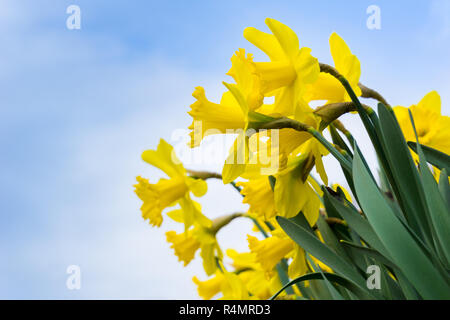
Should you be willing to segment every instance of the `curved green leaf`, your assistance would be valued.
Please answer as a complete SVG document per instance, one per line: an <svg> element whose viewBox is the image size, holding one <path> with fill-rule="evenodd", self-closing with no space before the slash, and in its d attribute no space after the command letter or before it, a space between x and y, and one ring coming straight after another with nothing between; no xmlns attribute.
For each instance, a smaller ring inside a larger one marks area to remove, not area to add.
<svg viewBox="0 0 450 320"><path fill-rule="evenodd" d="M354 293L359 297L367 296L367 293L363 290L362 290L352 282L345 278L339 275L332 273L325 272L321 273L317 272L315 273L309 273L299 277L291 281L285 285L274 295L269 300L273 300L287 288L295 284L310 280L319 280L324 279L323 276L325 276L329 281L334 282L346 288Z"/></svg>

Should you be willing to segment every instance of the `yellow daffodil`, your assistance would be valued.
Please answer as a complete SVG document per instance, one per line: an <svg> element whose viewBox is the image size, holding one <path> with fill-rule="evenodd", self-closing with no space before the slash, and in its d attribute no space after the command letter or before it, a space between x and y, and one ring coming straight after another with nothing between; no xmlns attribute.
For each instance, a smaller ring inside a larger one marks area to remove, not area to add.
<svg viewBox="0 0 450 320"><path fill-rule="evenodd" d="M281 238L272 236L262 240L260 240L254 236L248 235L247 238L249 246L250 251L256 255L256 260L260 263L262 268L269 276L272 275L274 269L277 264L293 250L293 242L288 238Z"/></svg>
<svg viewBox="0 0 450 320"><path fill-rule="evenodd" d="M244 49L240 49L231 57L232 66L227 75L231 76L235 81L237 85L242 93L249 107L249 110L255 110L261 107L263 103L264 96L261 91L261 82L257 74L253 70L253 57L250 53L246 56Z"/></svg>
<svg viewBox="0 0 450 320"><path fill-rule="evenodd" d="M192 110L187 113L192 117L193 121L189 128L191 131L191 147L197 147L205 136L215 134L236 133L232 130L246 129L249 120L255 122L260 121L262 115L258 115L252 111L262 106L263 98L258 88L259 84L257 77L253 74L248 66L252 63L252 55L245 56L245 50L241 49L231 58L232 66L228 73L237 83L233 84L224 83L228 90L222 96L220 103L215 103L208 100L202 87L197 87L192 96L197 100L190 106Z"/></svg>
<svg viewBox="0 0 450 320"><path fill-rule="evenodd" d="M178 258L178 259L184 263L184 266L187 266L194 257L196 252L200 247L200 243L197 239L192 236L192 232L178 234L174 231L167 231L166 236L167 242L172 243L171 248L174 249L175 254Z"/></svg>
<svg viewBox="0 0 450 320"><path fill-rule="evenodd" d="M254 62L253 65L254 72L261 82L259 88L264 96L275 96L275 101L273 112L286 116L294 115L298 101L302 99L307 84L315 82L319 73L319 65L317 59L310 54L311 49L307 48L300 48L297 36L289 27L274 19L267 18L265 21L272 34L265 33L254 28L246 28L244 31L244 37L250 42L267 54L271 62Z"/></svg>
<svg viewBox="0 0 450 320"><path fill-rule="evenodd" d="M191 106L191 110L189 114L194 119L189 129L193 130L190 132L191 140L190 146L193 147L199 146L204 136L214 134L225 134L227 130L242 129L245 127L245 115L237 102L229 91L224 93L219 104L209 101L206 97L204 89L201 87L197 87L192 95L197 99Z"/></svg>
<svg viewBox="0 0 450 320"><path fill-rule="evenodd" d="M221 263L221 270L224 276L224 280L221 286L221 290L223 294L221 300L244 300L255 299L255 297L251 297L245 284L241 278L235 273L227 271Z"/></svg>
<svg viewBox="0 0 450 320"><path fill-rule="evenodd" d="M339 73L346 78L357 96L361 96L361 90L358 85L361 73L360 62L357 57L353 54L343 39L334 32L330 37L329 41L331 54L334 61L334 64ZM324 72L320 72L317 81L308 87L306 98L307 101L318 100L326 100L330 103L345 102L351 100L348 94L340 82L335 78L329 74Z"/></svg>
<svg viewBox="0 0 450 320"><path fill-rule="evenodd" d="M439 94L435 91L430 91L417 105L413 105L409 107L413 117L419 141L422 144L438 150L445 153L450 154L450 117L441 115L441 100ZM413 129L407 108L401 106L393 107L394 111L406 140L407 141L416 141ZM415 153L413 153L414 157L418 159Z"/></svg>
<svg viewBox="0 0 450 320"><path fill-rule="evenodd" d="M243 187L240 193L244 196L243 203L248 203L250 206L250 211L258 217L267 220L273 218L276 214L274 199L274 194L267 176L263 176L256 179L252 179L245 182L243 181L237 183L237 185Z"/></svg>
<svg viewBox="0 0 450 320"><path fill-rule="evenodd" d="M223 283L225 279L223 274L221 271L217 270L214 276L204 281L199 280L195 275L192 280L197 286L197 290L200 297L206 300L209 300L221 292L222 283Z"/></svg>
<svg viewBox="0 0 450 320"><path fill-rule="evenodd" d="M148 180L141 177L137 177L138 184L134 185L136 194L143 202L141 209L143 218L148 219L151 225L159 227L163 220L162 211L166 208L178 204L183 208L185 227L188 228L196 221L206 226L208 225L208 220L197 210L190 197L190 192L198 197L203 196L207 190L206 182L200 179L195 179L186 175L186 171L174 152L173 147L165 141L162 138L156 150L148 150L143 152L142 159L148 163L162 170L171 179L160 179L158 183L154 184L150 184Z"/></svg>
<svg viewBox="0 0 450 320"><path fill-rule="evenodd" d="M269 279L267 279L265 271L261 267L259 263L257 262L255 253L247 252L239 253L232 249L228 249L227 254L233 261L232 265L235 269L239 276L245 284L248 291L251 295L259 299L268 299L279 290L282 286L278 273L276 273Z"/></svg>
<svg viewBox="0 0 450 320"><path fill-rule="evenodd" d="M177 234L173 231L166 232L167 241L172 244L171 248L173 248L176 256L179 258L179 261L183 261L185 267L193 258L197 250L200 249L200 255L203 261L203 266L206 274L211 275L217 270L216 257L220 260L222 259L222 251L216 239L215 235L224 224L220 221L215 223L204 216L207 222L202 225L198 223L194 223L193 227L181 234ZM168 216L177 222L184 223L184 216L182 212L184 210L174 210L168 213ZM193 202L194 205L199 212L201 211L200 204ZM210 227L204 227L206 223ZM222 223L221 226L217 224Z"/></svg>
<svg viewBox="0 0 450 320"><path fill-rule="evenodd" d="M293 258L288 269L288 274L290 278L295 278L306 273L308 269L304 250L294 242L277 226L275 230L272 230L272 236L262 240L260 240L255 237L248 235L247 238L249 244L249 248L252 253L255 254L256 260L261 266L262 270L264 270L266 277L271 278L274 274L274 267L284 258Z"/></svg>
<svg viewBox="0 0 450 320"><path fill-rule="evenodd" d="M309 153L305 153L292 159L287 169L277 175L274 191L274 198L276 209L279 215L289 218L296 216L301 210L312 227L315 223L319 213L320 201L313 187L310 182L312 179L308 176L314 162L314 158Z"/></svg>
<svg viewBox="0 0 450 320"><path fill-rule="evenodd" d="M324 183L328 184L326 172L321 158L329 153L327 149L309 133L305 131L299 131L288 128L279 130L267 130L259 132L250 137L248 145L249 152L248 161L243 172L240 176L246 179L256 179L263 175L276 175L280 172L286 169L289 158L301 154L308 154L313 158L316 169ZM300 103L296 111L295 119L318 130L320 129L321 120L306 103Z"/></svg>

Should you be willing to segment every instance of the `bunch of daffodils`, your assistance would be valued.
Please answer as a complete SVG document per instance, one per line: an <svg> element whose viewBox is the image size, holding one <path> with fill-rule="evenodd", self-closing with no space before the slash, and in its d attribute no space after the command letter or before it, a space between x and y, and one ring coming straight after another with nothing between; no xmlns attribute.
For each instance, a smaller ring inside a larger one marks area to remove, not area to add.
<svg viewBox="0 0 450 320"><path fill-rule="evenodd" d="M222 173L187 170L176 155L172 146L162 139L156 149L146 151L141 155L144 161L161 170L166 176L155 183L138 176L135 191L142 203L142 217L155 227L160 227L166 217L181 225L180 230L166 232L167 243L185 267L198 255L202 261L205 274L192 279L203 299L450 299L450 188L449 184L450 156L450 118L441 114L441 101L437 92L431 91L416 105L391 107L379 93L360 83L361 63L342 38L334 32L328 41L334 66L321 63L311 53L311 48L302 47L296 34L287 26L273 19L266 19L269 33L252 28L244 29L244 37L267 56L267 61L255 61L252 54L240 49L233 54L224 93L219 102L210 101L203 87L196 87L193 93L195 100L188 113L192 118L189 147L198 148L205 136L234 134L235 140L224 162ZM221 179L224 184L231 184L242 195L242 202L248 205L248 210L211 219L195 199L207 194L207 179ZM349 112L362 121L378 158L378 169L370 168L355 139L338 119ZM255 227L247 233L248 251L238 252L231 248L225 250L215 235L233 221L237 224L242 219L250 219ZM329 184L326 167L322 159L327 156L335 157L346 181ZM361 102L361 98L377 102L376 110ZM324 130L331 139L324 138Z"/></svg>

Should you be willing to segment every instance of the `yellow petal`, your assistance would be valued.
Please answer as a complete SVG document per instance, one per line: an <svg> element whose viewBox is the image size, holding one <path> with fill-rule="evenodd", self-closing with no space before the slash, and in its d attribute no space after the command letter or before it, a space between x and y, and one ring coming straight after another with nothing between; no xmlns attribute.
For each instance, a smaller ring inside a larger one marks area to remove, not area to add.
<svg viewBox="0 0 450 320"><path fill-rule="evenodd" d="M150 184L147 179L137 177L138 184L134 185L135 189L135 192L143 202L141 209L142 215L144 219L149 219L151 225L160 227L163 219L161 212L167 207L173 206L176 202L183 198L188 190L183 178L182 177L170 179L162 179L156 184Z"/></svg>
<svg viewBox="0 0 450 320"><path fill-rule="evenodd" d="M253 179L246 182L238 182L237 185L243 187L240 193L244 196L243 203L248 203L250 206L250 211L260 218L267 220L275 216L276 214L274 199L274 194L270 185L268 177L264 176L258 179Z"/></svg>
<svg viewBox="0 0 450 320"><path fill-rule="evenodd" d="M224 275L220 272L216 272L215 276L209 279L204 281L200 281L197 277L193 276L193 282L197 285L197 289L198 293L203 299L208 300L209 300L219 293L221 289L222 284L224 280Z"/></svg>
<svg viewBox="0 0 450 320"><path fill-rule="evenodd" d="M231 93L241 109L242 113L246 122L248 119L248 113L249 109L246 98L245 98L243 94L237 85L224 82L223 83L225 86Z"/></svg>
<svg viewBox="0 0 450 320"><path fill-rule="evenodd" d="M248 161L249 152L248 151L248 139L245 134L246 133L241 133L236 139L233 145L230 150L222 170L222 179L224 184L227 184L233 181L242 174L245 170L246 164Z"/></svg>
<svg viewBox="0 0 450 320"><path fill-rule="evenodd" d="M162 139L161 138L156 150L148 150L144 151L142 155L142 159L148 163L158 168L164 172L170 177L173 177L185 174L185 170L181 162L176 155L172 146Z"/></svg>
<svg viewBox="0 0 450 320"><path fill-rule="evenodd" d="M249 252L238 253L236 250L232 249L227 249L226 252L227 256L231 258L233 261L232 265L236 270L240 270L249 268L253 268L254 269L257 264L256 261L256 257L253 253Z"/></svg>
<svg viewBox="0 0 450 320"><path fill-rule="evenodd" d="M294 67L296 71L298 78L303 83L312 83L316 81L318 77L320 72L320 68L319 64L318 59L312 56L310 48L302 47L294 61Z"/></svg>
<svg viewBox="0 0 450 320"><path fill-rule="evenodd" d="M305 197L307 197L307 201L302 210L303 213L305 217L311 226L313 226L316 222L319 216L319 209L321 205L321 202L317 195L309 185L306 191Z"/></svg>
<svg viewBox="0 0 450 320"><path fill-rule="evenodd" d="M250 110L254 110L260 107L263 103L264 96L262 89L262 82L260 77L255 70L255 65L252 60L252 55L248 54L246 58L244 49L240 49L231 57L232 66L227 74L233 77L236 82L237 86L247 101L248 107Z"/></svg>
<svg viewBox="0 0 450 320"><path fill-rule="evenodd" d="M422 108L428 110L433 113L439 114L440 116L441 112L441 99L439 94L435 91L431 91L427 95L426 94L418 104L418 108Z"/></svg>
<svg viewBox="0 0 450 320"><path fill-rule="evenodd" d="M329 74L321 72L318 76L317 81L310 85L307 90L305 94L305 98L308 102L316 100L325 100L329 103L341 102L345 101L345 96L346 92L344 88L340 82L335 78Z"/></svg>
<svg viewBox="0 0 450 320"><path fill-rule="evenodd" d="M180 223L184 223L184 217L183 210L181 209L174 209L176 210L172 210L166 213L168 217L169 217L176 222Z"/></svg>
<svg viewBox="0 0 450 320"><path fill-rule="evenodd" d="M275 267L280 261L283 258L293 249L293 244L292 240L288 239L282 239L278 237L271 237L261 240L259 240L255 237L248 235L247 238L249 244L249 248L251 252L255 254L257 260L261 265L264 271L270 275Z"/></svg>
<svg viewBox="0 0 450 320"><path fill-rule="evenodd" d="M304 250L299 246L296 244L294 244L294 253L292 262L289 265L288 272L289 278L294 279L307 273L308 269L306 261L306 258Z"/></svg>
<svg viewBox="0 0 450 320"><path fill-rule="evenodd" d="M275 185L274 193L275 205L278 213L282 216L289 218L296 216L304 206L307 200L306 194L306 190L307 186L302 180L302 176L295 171L297 170L293 170L286 173L281 174L277 177L277 181Z"/></svg>
<svg viewBox="0 0 450 320"><path fill-rule="evenodd" d="M280 45L274 35L263 32L251 27L244 29L244 37L251 43L267 54L272 61L282 60L285 59L285 55Z"/></svg>
<svg viewBox="0 0 450 320"><path fill-rule="evenodd" d="M199 145L204 136L215 134L222 134L226 133L227 129L243 129L245 126L245 116L243 113L241 108L229 91L225 92L223 96L220 104L212 103L206 98L204 89L198 86L192 95L198 100L191 105L191 109L188 113L193 118L193 122L188 128L192 130L190 134L191 138L190 146L195 147Z"/></svg>
<svg viewBox="0 0 450 320"><path fill-rule="evenodd" d="M274 35L277 39L281 47L285 54L286 58L294 59L298 53L299 49L299 41L297 36L294 31L287 26L280 22L271 18L267 18L265 21L268 26Z"/></svg>
<svg viewBox="0 0 450 320"><path fill-rule="evenodd" d="M332 55L335 66L341 73L345 70L347 57L352 56L351 50L349 48L345 42L336 32L332 33L329 39L330 48L331 54Z"/></svg>
<svg viewBox="0 0 450 320"><path fill-rule="evenodd" d="M187 266L194 257L195 253L198 249L200 245L196 240L196 239L187 234L183 233L178 235L175 231L167 231L166 234L167 242L172 243L171 247L174 251L179 260L184 262L184 266Z"/></svg>
<svg viewBox="0 0 450 320"><path fill-rule="evenodd" d="M183 211L183 221L185 225L185 230L186 230L195 223L207 228L212 226L212 221L201 213L200 205L196 202L190 199L191 198L187 195L179 200L180 205Z"/></svg>
<svg viewBox="0 0 450 320"><path fill-rule="evenodd" d="M228 272L224 269L224 274L225 280L222 284L221 289L223 293L222 299L227 300L248 300L249 298L248 291L245 285L238 275Z"/></svg>
<svg viewBox="0 0 450 320"><path fill-rule="evenodd" d="M207 190L207 184L204 180L200 179L196 179L188 177L187 176L186 183L190 191L197 197L201 197L206 194Z"/></svg>

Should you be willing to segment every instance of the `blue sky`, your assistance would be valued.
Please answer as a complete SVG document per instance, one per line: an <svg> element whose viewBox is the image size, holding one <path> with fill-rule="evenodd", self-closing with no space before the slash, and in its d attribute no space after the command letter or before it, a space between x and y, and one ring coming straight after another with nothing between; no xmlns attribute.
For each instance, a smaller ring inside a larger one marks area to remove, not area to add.
<svg viewBox="0 0 450 320"><path fill-rule="evenodd" d="M334 30L341 35L361 61L363 83L377 89L394 105L409 105L417 102L429 91L436 90L441 94L444 114L449 115L450 92L450 4L447 0L399 1L157 1L53 0L25 1L0 0L0 177L0 298L59 298L63 299L96 298L197 298L195 288L191 281L193 274L204 278L198 259L186 268L177 262L165 240L164 232L177 226L166 222L161 229L152 229L140 216L138 200L132 190L136 174L145 176L154 181L161 175L140 160L141 151L155 147L160 137L170 141L173 131L189 126L188 106L194 101L190 94L197 85L204 86L210 98L218 98L223 90L221 84L230 65L229 59L236 49L244 48L263 58L242 36L243 28L251 26L266 30L263 19L270 17L280 20L296 31L303 46L308 46L319 60L331 63L327 39ZM246 208L234 190L217 181L210 183L210 192L201 200L205 213L212 217ZM224 246L246 250L245 234L250 226L246 221L235 221L218 236ZM66 267L73 264L80 265L82 274L82 290L67 290L66 285ZM71 3L81 7L81 30L68 30L66 9ZM366 8L373 3L381 8L381 30L368 30ZM343 120L356 132L363 131L360 123L350 115ZM331 180L340 180L334 160L328 159ZM208 164L207 169L221 170L219 165ZM371 150L362 144L363 151L371 155Z"/></svg>

